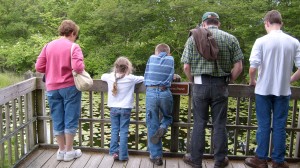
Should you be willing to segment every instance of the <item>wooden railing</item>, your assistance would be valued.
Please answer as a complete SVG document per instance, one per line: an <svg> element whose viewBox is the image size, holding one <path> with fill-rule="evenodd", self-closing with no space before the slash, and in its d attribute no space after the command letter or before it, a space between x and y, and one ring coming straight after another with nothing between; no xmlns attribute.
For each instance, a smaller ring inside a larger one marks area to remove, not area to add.
<svg viewBox="0 0 300 168"><path fill-rule="evenodd" d="M16 165L32 151L39 147L53 147L57 148L53 135L51 119L45 93L45 87L40 78L34 77L14 85L0 90L0 167ZM230 156L234 159L240 159L252 154L255 147L255 132L257 128L256 123L254 103L254 88L246 85L229 85L229 92L230 99L229 110L231 114L228 120L227 129L228 131ZM94 86L87 92L82 95L87 98L83 99L85 106L82 107L82 115L80 119L78 133L76 137L76 147L85 150L94 150L107 152L109 147L110 133L110 126L109 111L106 105L106 100L107 84L100 80L94 80ZM182 155L189 151L189 146L193 123L192 114L192 96L191 98L192 89L191 84L182 82L173 84L188 86L188 93L183 94L179 93L173 95L174 102L173 113L173 123L167 137L163 139L164 155ZM135 91L135 107L133 108L130 126L134 130L130 132L130 153L147 154L146 148L146 140L145 105L143 100L145 89L144 84L137 84ZM292 87L291 105L287 127L287 147L286 158L289 160L300 160L300 120L298 99L300 99L300 88ZM205 156L209 157L213 155L212 129L212 125L208 124L206 141L208 145ZM272 148L270 144L270 152Z"/></svg>

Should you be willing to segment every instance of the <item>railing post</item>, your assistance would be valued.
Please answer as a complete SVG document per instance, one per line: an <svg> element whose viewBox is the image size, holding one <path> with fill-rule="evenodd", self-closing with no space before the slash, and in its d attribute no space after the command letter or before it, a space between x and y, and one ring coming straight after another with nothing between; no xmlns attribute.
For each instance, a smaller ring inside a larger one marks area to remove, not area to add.
<svg viewBox="0 0 300 168"><path fill-rule="evenodd" d="M179 127L173 125L171 128L171 142L170 151L173 152L178 152L178 148L179 140L178 142L179 132ZM173 123L178 122L179 122L180 103L180 95L173 95ZM174 80L176 82L180 82L180 77L178 74Z"/></svg>
<svg viewBox="0 0 300 168"><path fill-rule="evenodd" d="M37 89L36 92L35 100L36 104L36 113L37 117L41 116L45 116L45 95L44 90L40 89ZM47 141L46 120L37 120L37 129L38 143L46 143ZM37 83L41 83L41 79L37 78L36 77Z"/></svg>

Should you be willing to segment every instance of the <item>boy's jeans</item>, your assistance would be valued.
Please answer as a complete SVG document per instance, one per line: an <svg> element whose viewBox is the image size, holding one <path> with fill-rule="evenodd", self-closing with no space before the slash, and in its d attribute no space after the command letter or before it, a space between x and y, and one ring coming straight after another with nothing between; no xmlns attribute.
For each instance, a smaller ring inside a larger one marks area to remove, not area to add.
<svg viewBox="0 0 300 168"><path fill-rule="evenodd" d="M128 158L128 132L130 120L131 108L120 108L112 107L110 108L111 128L111 137L110 148L109 152L112 156L115 152L119 154L119 160L127 160ZM119 137L119 133L120 135L120 144L118 143Z"/></svg>
<svg viewBox="0 0 300 168"><path fill-rule="evenodd" d="M272 132L273 146L272 155L271 153L272 160L278 163L282 163L284 161L286 140L286 130L285 130L288 113L290 96L279 96L269 95L265 96L256 94L255 96L256 100L256 114L258 122L258 127L256 135L257 146L256 155L261 159L268 159L268 154L270 138L271 128L271 118L273 112L273 128Z"/></svg>
<svg viewBox="0 0 300 168"><path fill-rule="evenodd" d="M146 91L146 122L148 133L148 149L150 153L150 158L153 158L162 157L162 143L161 139L158 144L152 144L150 140L157 130L161 127L168 129L168 127L172 122L173 117L172 116L173 103L173 99L171 91L168 89L163 90L159 88L147 88ZM162 120L160 122L159 116L159 112L161 112L163 116Z"/></svg>

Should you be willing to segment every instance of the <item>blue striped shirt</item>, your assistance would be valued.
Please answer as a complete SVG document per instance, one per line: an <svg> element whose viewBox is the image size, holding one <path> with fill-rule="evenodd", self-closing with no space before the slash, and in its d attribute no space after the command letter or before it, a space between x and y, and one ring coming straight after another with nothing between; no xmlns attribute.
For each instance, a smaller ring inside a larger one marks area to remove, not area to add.
<svg viewBox="0 0 300 168"><path fill-rule="evenodd" d="M144 77L144 82L145 86L161 86L170 87L173 79L174 71L174 58L171 56L167 56L167 53L163 52L162 52L157 55L151 55L147 63L145 72Z"/></svg>

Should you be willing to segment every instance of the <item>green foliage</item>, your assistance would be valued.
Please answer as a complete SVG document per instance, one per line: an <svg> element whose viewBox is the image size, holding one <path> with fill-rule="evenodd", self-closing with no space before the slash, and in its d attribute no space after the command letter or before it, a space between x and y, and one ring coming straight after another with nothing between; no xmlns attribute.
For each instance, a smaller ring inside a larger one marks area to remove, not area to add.
<svg viewBox="0 0 300 168"><path fill-rule="evenodd" d="M9 73L5 72L7 73L0 73L0 88L3 88L19 82L23 80L23 78L17 74L11 73Z"/></svg>
<svg viewBox="0 0 300 168"><path fill-rule="evenodd" d="M153 54L155 46L160 43L167 43L171 48L172 56L174 56L176 73L185 78L180 61L181 55L190 29L194 28L198 24L203 13L207 11L215 11L220 15L221 25L221 29L235 35L239 41L245 57L244 64L244 72L239 81L245 83L247 80L249 61L248 61L252 46L256 39L266 34L263 24L262 19L264 15L268 10L275 9L279 10L282 14L284 22L283 30L297 38L300 38L300 26L298 16L298 11L300 4L298 1L281 0L234 0L230 1L220 0L192 0L188 1L184 0L150 0L146 1L132 0L93 0L89 1L81 0L51 0L47 1L39 0L2 0L0 8L0 49L0 71L6 69L18 72L24 72L28 70L34 70L34 63L42 47L48 42L57 37L57 29L60 23L64 19L73 19L80 27L80 39L77 41L83 49L87 71L91 73L94 78L98 78L104 73L110 71L112 65L116 58L120 56L126 56L132 61L136 71L135 73L141 75L144 73L145 65L150 55Z"/></svg>

